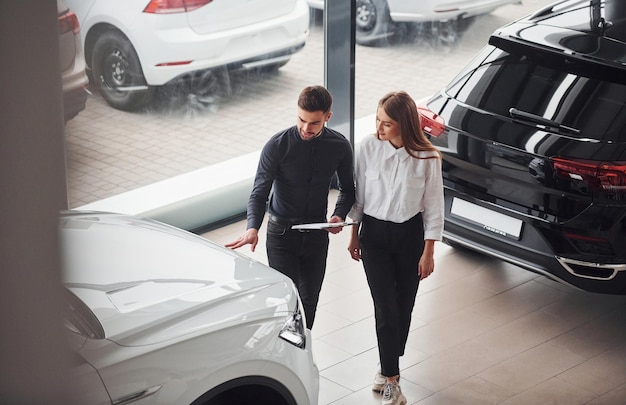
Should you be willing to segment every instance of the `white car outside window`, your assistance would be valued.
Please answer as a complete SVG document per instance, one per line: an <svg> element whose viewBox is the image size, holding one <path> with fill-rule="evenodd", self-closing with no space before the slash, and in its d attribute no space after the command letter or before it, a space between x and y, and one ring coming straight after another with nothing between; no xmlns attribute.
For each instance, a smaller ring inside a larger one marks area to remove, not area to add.
<svg viewBox="0 0 626 405"><path fill-rule="evenodd" d="M454 22L462 19L488 13L499 7L509 4L520 3L521 0L356 0L356 42L365 45L372 45L394 34L394 23ZM323 10L325 0L306 0L312 9Z"/></svg>
<svg viewBox="0 0 626 405"><path fill-rule="evenodd" d="M309 8L304 0L66 0L79 19L87 64L91 70L93 79L108 103L119 109L130 110L142 107L149 99L154 89L176 79L193 80L195 86L211 86L214 80L208 72L217 68L232 69L265 67L276 69L288 62L291 56L304 47L309 31Z"/></svg>

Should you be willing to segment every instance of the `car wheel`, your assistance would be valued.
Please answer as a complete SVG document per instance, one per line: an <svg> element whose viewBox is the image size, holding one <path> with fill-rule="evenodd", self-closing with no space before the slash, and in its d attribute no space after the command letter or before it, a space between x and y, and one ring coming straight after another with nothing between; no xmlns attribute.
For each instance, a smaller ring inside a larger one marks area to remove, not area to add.
<svg viewBox="0 0 626 405"><path fill-rule="evenodd" d="M153 90L146 83L136 51L127 38L120 33L113 31L109 31L104 33L95 41L91 66L94 80L99 89L102 96L113 107L122 110L134 110L144 106L151 96Z"/></svg>
<svg viewBox="0 0 626 405"><path fill-rule="evenodd" d="M389 37L393 36L393 25L390 18L388 6L386 0L356 0L356 43L367 46L385 44Z"/></svg>

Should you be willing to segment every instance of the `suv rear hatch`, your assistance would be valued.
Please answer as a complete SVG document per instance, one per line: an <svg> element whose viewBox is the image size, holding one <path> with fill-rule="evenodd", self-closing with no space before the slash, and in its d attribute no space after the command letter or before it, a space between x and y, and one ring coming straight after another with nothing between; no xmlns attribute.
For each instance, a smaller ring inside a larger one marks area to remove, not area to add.
<svg viewBox="0 0 626 405"><path fill-rule="evenodd" d="M610 28L598 28L599 22L590 23L590 2L567 2L581 5L569 9L566 18L563 7L543 10L526 19L504 27L492 35L490 43L451 83L443 92L429 100L422 116L427 132L434 136L431 141L445 153L445 182L462 192L510 209L516 213L554 223L564 223L572 220L595 204L612 205L626 197L626 157L624 145L626 141L626 70L621 60L626 54L625 43L610 35ZM565 17L572 28L563 28Z"/></svg>

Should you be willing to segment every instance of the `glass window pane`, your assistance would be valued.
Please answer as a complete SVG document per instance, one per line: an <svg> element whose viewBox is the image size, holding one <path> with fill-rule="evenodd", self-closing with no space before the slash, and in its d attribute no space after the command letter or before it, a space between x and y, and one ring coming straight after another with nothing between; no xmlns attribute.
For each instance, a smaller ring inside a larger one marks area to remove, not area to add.
<svg viewBox="0 0 626 405"><path fill-rule="evenodd" d="M297 95L304 86L324 83L324 36L323 13L319 10L311 13L309 32L304 48L292 55L287 63L263 69L218 69L182 82L174 82L155 90L151 101L136 111L125 111L114 108L105 101L93 82L93 69L91 91L86 108L66 124L67 164L70 208L74 208L179 175L260 150L267 139L279 130L295 124ZM491 32L497 27L550 3L546 0L528 0L522 5L509 4L482 15L459 21L395 22L387 26L395 35L380 43L356 44L355 119L373 116L379 98L391 90L405 90L417 100L428 97L449 83L485 44ZM388 0L391 14L398 0ZM393 16L401 21L403 17L397 13ZM81 4L82 0L75 0L69 3Z"/></svg>

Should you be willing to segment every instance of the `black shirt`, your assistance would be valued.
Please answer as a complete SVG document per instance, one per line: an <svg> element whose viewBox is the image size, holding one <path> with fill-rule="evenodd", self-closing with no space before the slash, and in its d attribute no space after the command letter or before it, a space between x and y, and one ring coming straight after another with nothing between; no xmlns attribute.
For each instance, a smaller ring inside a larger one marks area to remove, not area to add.
<svg viewBox="0 0 626 405"><path fill-rule="evenodd" d="M355 190L353 174L353 156L351 144L343 135L336 131L325 127L319 136L310 140L303 140L296 125L274 135L266 144L262 150L252 192L247 207L247 229L253 228L259 229L263 220L270 191L273 190L268 209L270 213L282 218L296 219L300 222L322 222L327 220L328 195L334 173L337 173L340 193L333 214L345 219L355 199Z"/></svg>

